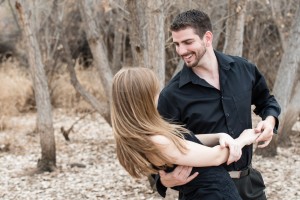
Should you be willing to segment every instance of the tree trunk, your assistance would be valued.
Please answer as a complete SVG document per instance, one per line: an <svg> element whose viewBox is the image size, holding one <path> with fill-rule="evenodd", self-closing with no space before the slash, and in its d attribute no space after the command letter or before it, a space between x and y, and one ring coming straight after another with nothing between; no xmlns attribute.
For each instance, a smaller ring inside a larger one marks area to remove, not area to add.
<svg viewBox="0 0 300 200"><path fill-rule="evenodd" d="M286 27L290 26L289 22L289 18L294 9L296 10L295 8L299 7L299 3L297 1L283 0L280 1L276 0L270 0L269 2L271 9L273 21L274 21L277 27L279 33L281 44L284 50L288 47L287 45L286 38L289 37L290 31L290 29Z"/></svg>
<svg viewBox="0 0 300 200"><path fill-rule="evenodd" d="M146 8L145 4L145 0L138 3L136 0L129 0L127 1L127 5L130 15L130 20L129 33L131 49L132 49L133 61L132 65L135 66L145 66L144 54L145 50L145 38L146 40L144 33L145 15L144 13ZM141 15L141 10L143 11L142 13Z"/></svg>
<svg viewBox="0 0 300 200"><path fill-rule="evenodd" d="M228 1L209 1L209 3L212 8L209 15L213 26L213 45L214 49L216 49L218 45L221 33L224 32L224 28L225 16L227 12Z"/></svg>
<svg viewBox="0 0 300 200"><path fill-rule="evenodd" d="M289 136L290 131L291 132L294 125L297 121L297 119L300 113L300 103L299 105L300 99L300 83L299 79L296 87L295 92L295 93L292 98L287 109L285 117L281 123L281 133L279 136L278 145L282 147L290 147L291 145L291 140Z"/></svg>
<svg viewBox="0 0 300 200"><path fill-rule="evenodd" d="M288 42L288 47L285 51L282 57L280 65L278 70L276 79L273 91L273 93L281 107L281 114L279 118L282 123L288 119L288 106L291 102L292 93L294 86L298 80L297 74L300 63L300 48L299 50L300 42L300 9L298 9L295 15L294 21ZM275 143L275 145L271 145L261 150L260 154L265 155L263 156L268 156L269 154L274 155L277 150L277 143L275 140L270 143ZM283 126L279 126L278 134L281 139L285 134L282 130ZM299 104L299 102L296 103Z"/></svg>
<svg viewBox="0 0 300 200"><path fill-rule="evenodd" d="M127 37L126 36L126 31L127 25L126 25L124 17L122 15L117 17L114 17L114 35L113 50L112 67L111 65L112 73L114 74L119 70L122 68L122 58L123 44L122 46L123 38ZM121 13L126 4L122 3L124 2L119 0L117 4L123 9L117 8L117 13Z"/></svg>
<svg viewBox="0 0 300 200"><path fill-rule="evenodd" d="M107 53L105 50L105 46L103 41L103 37L98 29L94 20L95 20L90 7L91 3L89 0L82 0L84 1L80 1L80 12L82 16L83 22L85 26L85 30L88 42L93 56L94 62L94 64L97 69L100 76L100 79L104 89L107 98L107 103L108 105L110 99L113 75L109 65L108 56L107 58ZM109 106L107 109L109 110Z"/></svg>
<svg viewBox="0 0 300 200"><path fill-rule="evenodd" d="M164 22L164 1L160 0L153 0L151 1L147 1L146 20L147 20L146 25L146 34L147 56L148 63L145 65L149 68L153 70L156 74L160 82L161 90L165 84L165 45Z"/></svg>
<svg viewBox="0 0 300 200"><path fill-rule="evenodd" d="M281 106L282 112L281 119L285 117L285 113L291 98L293 89L297 80L297 74L300 62L300 48L299 50L300 42L300 9L298 9L294 19L294 24L293 24L288 43L288 47L285 51L282 57L279 69L277 75L274 87L273 92Z"/></svg>
<svg viewBox="0 0 300 200"><path fill-rule="evenodd" d="M228 0L228 18L226 22L226 27L225 42L223 52L227 54L239 56L242 56L243 48L243 41L244 29L245 15L247 3L247 0Z"/></svg>
<svg viewBox="0 0 300 200"><path fill-rule="evenodd" d="M131 24L130 29L130 37L132 48L134 61L134 65L137 66L147 67L153 70L156 74L160 81L161 89L165 83L165 44L164 21L164 1L159 0L147 1L145 5L139 1L135 0L130 0L127 2L130 13Z"/></svg>
<svg viewBox="0 0 300 200"><path fill-rule="evenodd" d="M257 57L259 56L260 52L257 51L257 46L260 45L260 38L261 40L263 32L261 31L260 30L260 22L259 18L254 18L253 21L252 27L248 29L251 29L251 37L249 39L248 46L247 44L248 50L248 55L244 56L248 59L252 61L258 60ZM258 42L259 44L257 44Z"/></svg>
<svg viewBox="0 0 300 200"><path fill-rule="evenodd" d="M76 91L84 98L84 100L90 104L106 121L110 126L111 124L111 120L109 110L109 104L106 102L100 102L90 93L80 84L77 78L74 68L75 67L71 58L71 52L68 44L66 40L67 39L62 39L62 44L63 42L64 49L66 56L65 56L67 63L67 67L70 75L71 83Z"/></svg>
<svg viewBox="0 0 300 200"><path fill-rule="evenodd" d="M126 37L125 32L126 34L126 29L125 22L123 18L118 18L118 16L115 20L114 32L114 36L113 51L112 65L111 70L112 68L112 73L114 74L119 70L122 68L122 61L121 63L122 57L122 52L123 48L122 44L123 40L123 37Z"/></svg>
<svg viewBox="0 0 300 200"><path fill-rule="evenodd" d="M37 130L40 135L40 140L42 157L38 162L38 169L42 171L53 171L56 167L56 154L54 132L52 118L51 106L49 93L48 88L47 80L41 58L41 54L40 51L35 34L32 30L32 26L29 22L29 18L27 13L23 11L22 5L16 1L16 9L18 10L20 23L22 27L27 47L28 59L32 76L35 94L35 98L37 107Z"/></svg>

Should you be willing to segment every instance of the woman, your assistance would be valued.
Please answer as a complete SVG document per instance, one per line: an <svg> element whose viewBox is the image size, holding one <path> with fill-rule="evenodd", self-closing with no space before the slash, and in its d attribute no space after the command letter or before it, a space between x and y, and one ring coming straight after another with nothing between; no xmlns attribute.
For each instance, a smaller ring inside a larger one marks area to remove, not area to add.
<svg viewBox="0 0 300 200"><path fill-rule="evenodd" d="M180 191L184 194L185 199L241 199L234 184L229 176L228 172L220 165L228 160L229 152L229 148L222 148L218 143L235 143L235 152L236 158L228 161L228 164L240 158L241 154L241 148L254 142L258 135L252 130L247 130L242 133L240 137L234 140L228 135L224 133L212 134L201 134L196 136L180 125L171 124L163 120L156 109L156 104L159 92L159 83L154 73L148 68L134 68L122 69L114 76L112 90L111 112L112 118L112 125L116 144L117 156L120 163L131 176L137 178L156 173L161 169L172 171L176 165L194 166L192 173L199 172L198 176L190 182L184 185L174 187L173 189Z"/></svg>

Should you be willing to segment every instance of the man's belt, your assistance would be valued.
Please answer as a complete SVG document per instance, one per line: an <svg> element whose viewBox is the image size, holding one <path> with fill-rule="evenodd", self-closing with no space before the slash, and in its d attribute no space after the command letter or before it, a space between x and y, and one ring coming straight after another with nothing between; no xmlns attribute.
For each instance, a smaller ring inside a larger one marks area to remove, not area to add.
<svg viewBox="0 0 300 200"><path fill-rule="evenodd" d="M230 171L228 172L231 178L236 179L243 178L241 177L248 176L250 172L250 170L248 167L247 169L239 171Z"/></svg>

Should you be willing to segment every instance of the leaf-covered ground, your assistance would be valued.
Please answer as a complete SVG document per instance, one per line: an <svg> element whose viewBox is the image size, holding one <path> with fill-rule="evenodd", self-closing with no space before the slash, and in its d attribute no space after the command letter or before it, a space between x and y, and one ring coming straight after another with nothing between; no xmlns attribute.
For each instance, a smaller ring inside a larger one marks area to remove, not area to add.
<svg viewBox="0 0 300 200"><path fill-rule="evenodd" d="M147 179L135 180L129 177L119 164L116 158L114 141L111 129L98 114L94 114L88 115L76 123L70 135L71 141L67 142L60 131L62 125L66 130L83 115L67 114L57 109L54 113L54 120L57 154L57 171L50 173L36 174L34 172L40 152L39 136L34 132L35 122L35 114L28 114L18 117L2 119L0 137L0 199L10 200L27 199L59 200L100 199L128 199L137 200L141 199L158 200L162 199L150 189ZM300 199L300 150L299 146L300 140L300 133L295 131L292 136L293 143L293 147L287 148L278 148L278 155L273 158L265 158L255 155L253 159L253 166L262 172L264 178L267 186L266 192L269 200L279 200L286 199L293 200ZM176 193L170 191L167 200L176 199ZM300 130L299 126L295 128Z"/></svg>

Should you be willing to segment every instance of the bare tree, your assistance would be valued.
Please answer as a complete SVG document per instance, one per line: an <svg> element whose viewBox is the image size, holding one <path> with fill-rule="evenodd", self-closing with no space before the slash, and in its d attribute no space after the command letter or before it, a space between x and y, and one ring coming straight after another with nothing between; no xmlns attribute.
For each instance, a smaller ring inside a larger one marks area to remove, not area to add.
<svg viewBox="0 0 300 200"><path fill-rule="evenodd" d="M285 122L287 117L288 119L289 117L288 107L291 102L293 90L299 78L297 73L299 68L300 62L300 48L299 50L300 42L300 9L298 9L295 15L293 24L288 42L288 48L286 48L282 58L278 72L273 90L273 92L277 99L281 107L281 112L280 121ZM271 142L270 147L262 149L259 153L265 156L275 155L277 151L277 143L276 139ZM280 126L278 130L279 136L287 133L282 132L282 126Z"/></svg>
<svg viewBox="0 0 300 200"><path fill-rule="evenodd" d="M290 131L291 132L294 125L297 121L297 119L300 113L300 103L299 105L300 99L300 82L299 79L297 85L295 88L295 92L289 104L287 110L286 108L286 113L285 117L281 122L281 134L279 135L278 142L278 146L285 147L290 147L291 145L291 140L289 136Z"/></svg>
<svg viewBox="0 0 300 200"><path fill-rule="evenodd" d="M248 0L228 0L228 17L226 23L226 27L225 42L223 51L224 53L233 55L242 56L243 48L244 27L245 19L245 14L247 3Z"/></svg>
<svg viewBox="0 0 300 200"><path fill-rule="evenodd" d="M291 26L292 21L293 17L293 10L297 9L298 6L299 8L299 2L295 1L287 0L280 0L282 1L274 0L269 0L272 14L272 17L278 29L280 38L281 40L281 44L284 50L287 46L286 39L284 39L288 37L290 31L287 27Z"/></svg>
<svg viewBox="0 0 300 200"><path fill-rule="evenodd" d="M76 91L82 96L84 100L90 104L98 113L102 115L102 116L106 121L110 126L111 124L110 114L109 111L109 107L106 102L100 102L82 86L78 80L77 77L74 67L75 67L75 63L72 61L71 57L71 52L68 44L65 38L62 41L64 47L65 55L67 63L67 67L70 75L71 83Z"/></svg>
<svg viewBox="0 0 300 200"><path fill-rule="evenodd" d="M109 112L105 113L99 113L107 120L109 120L108 123L110 123L110 115L109 107L110 93L113 76L113 74L110 67L105 45L103 41L103 36L100 32L96 24L94 16L92 10L91 6L93 5L91 0L84 0L80 2L80 12L82 16L85 27L86 36L92 53L93 54L94 64L97 70L106 95L106 106Z"/></svg>
<svg viewBox="0 0 300 200"><path fill-rule="evenodd" d="M118 0L118 1L114 3L118 4L115 12L119 15L118 16L113 18L114 26L113 25L114 31L113 51L113 55L111 68L113 73L116 73L122 66L122 62L123 54L125 54L126 48L124 51L122 42L126 43L125 42L126 37L127 31L126 33L127 25L125 21L125 14L128 15L128 13L125 9L125 4L124 0Z"/></svg>
<svg viewBox="0 0 300 200"><path fill-rule="evenodd" d="M144 43L145 39L144 29L145 21L144 12L146 8L145 4L145 0L138 3L137 2L136 0L128 0L126 4L128 10L130 14L130 18L131 26L129 26L129 32L130 44L132 51L133 58L133 62L132 62L134 66L145 66L144 53L144 52L146 48Z"/></svg>
<svg viewBox="0 0 300 200"><path fill-rule="evenodd" d="M154 0L152 1L147 1L146 20L147 20L146 24L147 52L148 52L147 57L148 63L146 66L154 71L160 81L161 88L163 88L165 81L165 45L164 22L164 1L160 0Z"/></svg>
<svg viewBox="0 0 300 200"><path fill-rule="evenodd" d="M216 1L218 0L211 1L211 0L208 2L209 6L209 13L208 13L211 19L213 27L213 46L216 50L219 43L221 33L224 32L226 19L227 9L228 5L228 1Z"/></svg>
<svg viewBox="0 0 300 200"><path fill-rule="evenodd" d="M300 18L300 9L298 9L295 15L294 21L288 42L288 47L285 51L281 60L280 66L277 75L274 87L273 92L281 106L282 112L281 118L285 118L285 110L290 102L292 95L293 89L295 86L296 81L298 81L298 71L300 63L300 48L299 50L300 42L300 22L299 24Z"/></svg>
<svg viewBox="0 0 300 200"><path fill-rule="evenodd" d="M159 79L161 88L165 85L165 45L164 22L164 1L159 0L149 1L142 3L136 0L128 0L128 8L131 14L130 15L132 23L132 26L130 30L130 38L132 43L132 47L134 58L134 63L135 65L147 67L151 69L155 72Z"/></svg>
<svg viewBox="0 0 300 200"><path fill-rule="evenodd" d="M53 171L56 167L56 154L54 133L51 108L50 98L48 90L48 86L40 51L35 33L32 31L33 29L32 25L29 20L29 16L27 12L24 12L22 5L26 5L23 0L22 3L23 4L16 2L16 8L18 12L19 16L19 20L22 27L23 32L27 46L28 59L32 76L35 94L35 98L37 107L37 130L40 135L40 140L42 152L42 156L38 163L38 169L42 171Z"/></svg>

